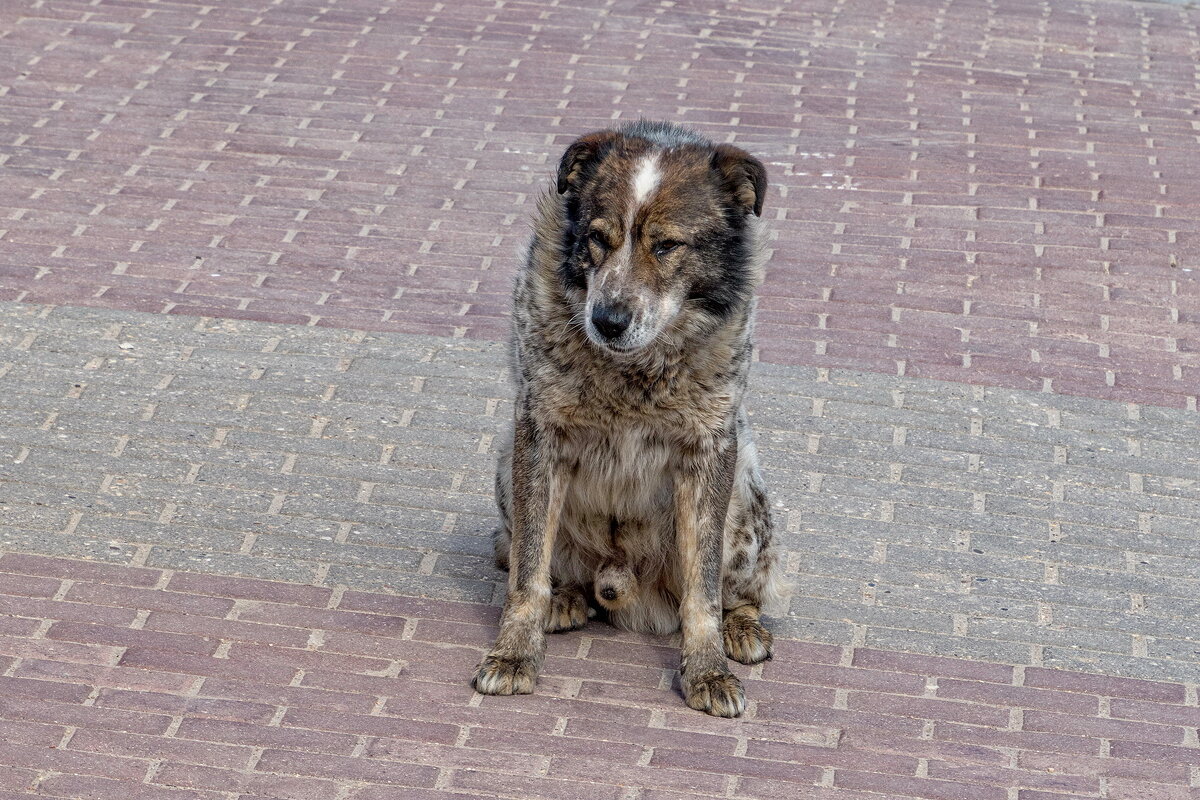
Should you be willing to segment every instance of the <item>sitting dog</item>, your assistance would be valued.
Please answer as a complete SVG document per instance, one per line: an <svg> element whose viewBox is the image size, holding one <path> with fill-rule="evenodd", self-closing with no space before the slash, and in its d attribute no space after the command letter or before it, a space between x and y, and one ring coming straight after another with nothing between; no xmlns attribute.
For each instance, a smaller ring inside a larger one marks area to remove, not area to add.
<svg viewBox="0 0 1200 800"><path fill-rule="evenodd" d="M763 163L732 145L716 145L688 128L644 121L584 136L569 146L559 162L555 189L543 193L514 290L512 359L516 390L514 427L502 448L495 485L501 520L495 539L498 564L509 569L509 589L495 646L478 667L472 683L481 694L532 693L545 650L545 633L581 628L589 618L589 596L618 627L662 634L682 630L681 686L687 705L721 717L739 716L745 708L744 692L725 657L750 665L771 657L772 636L760 622L760 609L777 601L780 589L769 505L742 401L751 361L753 293L762 276L764 253L760 220L767 184Z"/></svg>

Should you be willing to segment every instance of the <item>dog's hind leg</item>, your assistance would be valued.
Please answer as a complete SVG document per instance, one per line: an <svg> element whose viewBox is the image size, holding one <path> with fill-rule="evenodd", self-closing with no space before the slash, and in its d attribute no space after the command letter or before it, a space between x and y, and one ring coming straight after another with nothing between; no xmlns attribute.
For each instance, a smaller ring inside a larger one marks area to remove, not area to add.
<svg viewBox="0 0 1200 800"><path fill-rule="evenodd" d="M550 603L550 608L545 627L546 633L559 633L581 628L585 625L588 619L588 605L583 590L577 585L564 585L555 587L552 592Z"/></svg>
<svg viewBox="0 0 1200 800"><path fill-rule="evenodd" d="M757 466L757 459L747 430L743 429L742 447L739 456L739 466L726 523L725 562L723 566L722 604L724 612L722 630L726 655L744 664L758 663L771 657L773 637L760 620L761 609L772 611L779 603L783 593L778 555L773 542L773 522L766 490Z"/></svg>
<svg viewBox="0 0 1200 800"><path fill-rule="evenodd" d="M493 532L493 552L496 565L499 569L507 571L509 567L511 541L513 436L511 430L500 443L495 483L495 498L499 515L499 525Z"/></svg>
<svg viewBox="0 0 1200 800"><path fill-rule="evenodd" d="M754 664L770 659L772 655L773 636L759 621L760 612L757 606L747 604L724 612L722 628L725 651L727 656L743 664Z"/></svg>

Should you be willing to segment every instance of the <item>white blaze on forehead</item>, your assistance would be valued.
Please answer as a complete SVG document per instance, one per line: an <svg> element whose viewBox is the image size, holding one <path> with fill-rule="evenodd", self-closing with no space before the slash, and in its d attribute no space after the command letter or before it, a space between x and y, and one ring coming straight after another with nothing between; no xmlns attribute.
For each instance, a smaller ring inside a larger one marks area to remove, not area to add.
<svg viewBox="0 0 1200 800"><path fill-rule="evenodd" d="M655 154L643 157L639 163L633 182L634 199L636 203L643 203L654 191L658 186L661 176L658 166L658 158Z"/></svg>

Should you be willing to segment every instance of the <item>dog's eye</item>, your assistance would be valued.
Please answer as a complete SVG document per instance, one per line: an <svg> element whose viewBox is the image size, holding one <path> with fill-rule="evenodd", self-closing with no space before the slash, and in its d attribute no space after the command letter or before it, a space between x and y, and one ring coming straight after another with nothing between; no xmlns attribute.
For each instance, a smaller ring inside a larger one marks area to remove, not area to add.
<svg viewBox="0 0 1200 800"><path fill-rule="evenodd" d="M653 247L654 255L660 259L683 245L683 243L672 240L666 240L656 243Z"/></svg>
<svg viewBox="0 0 1200 800"><path fill-rule="evenodd" d="M608 250L609 246L607 241L602 233L597 230L592 230L588 235L588 240L602 250Z"/></svg>

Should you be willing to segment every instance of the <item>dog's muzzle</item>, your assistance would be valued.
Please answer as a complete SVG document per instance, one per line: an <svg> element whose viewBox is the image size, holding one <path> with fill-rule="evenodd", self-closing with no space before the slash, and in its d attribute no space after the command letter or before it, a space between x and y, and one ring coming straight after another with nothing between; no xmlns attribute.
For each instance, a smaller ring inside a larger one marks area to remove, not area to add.
<svg viewBox="0 0 1200 800"><path fill-rule="evenodd" d="M597 303L592 309L591 322L596 331L609 342L613 342L624 334L632 322L633 314L626 306L618 304L606 305Z"/></svg>

